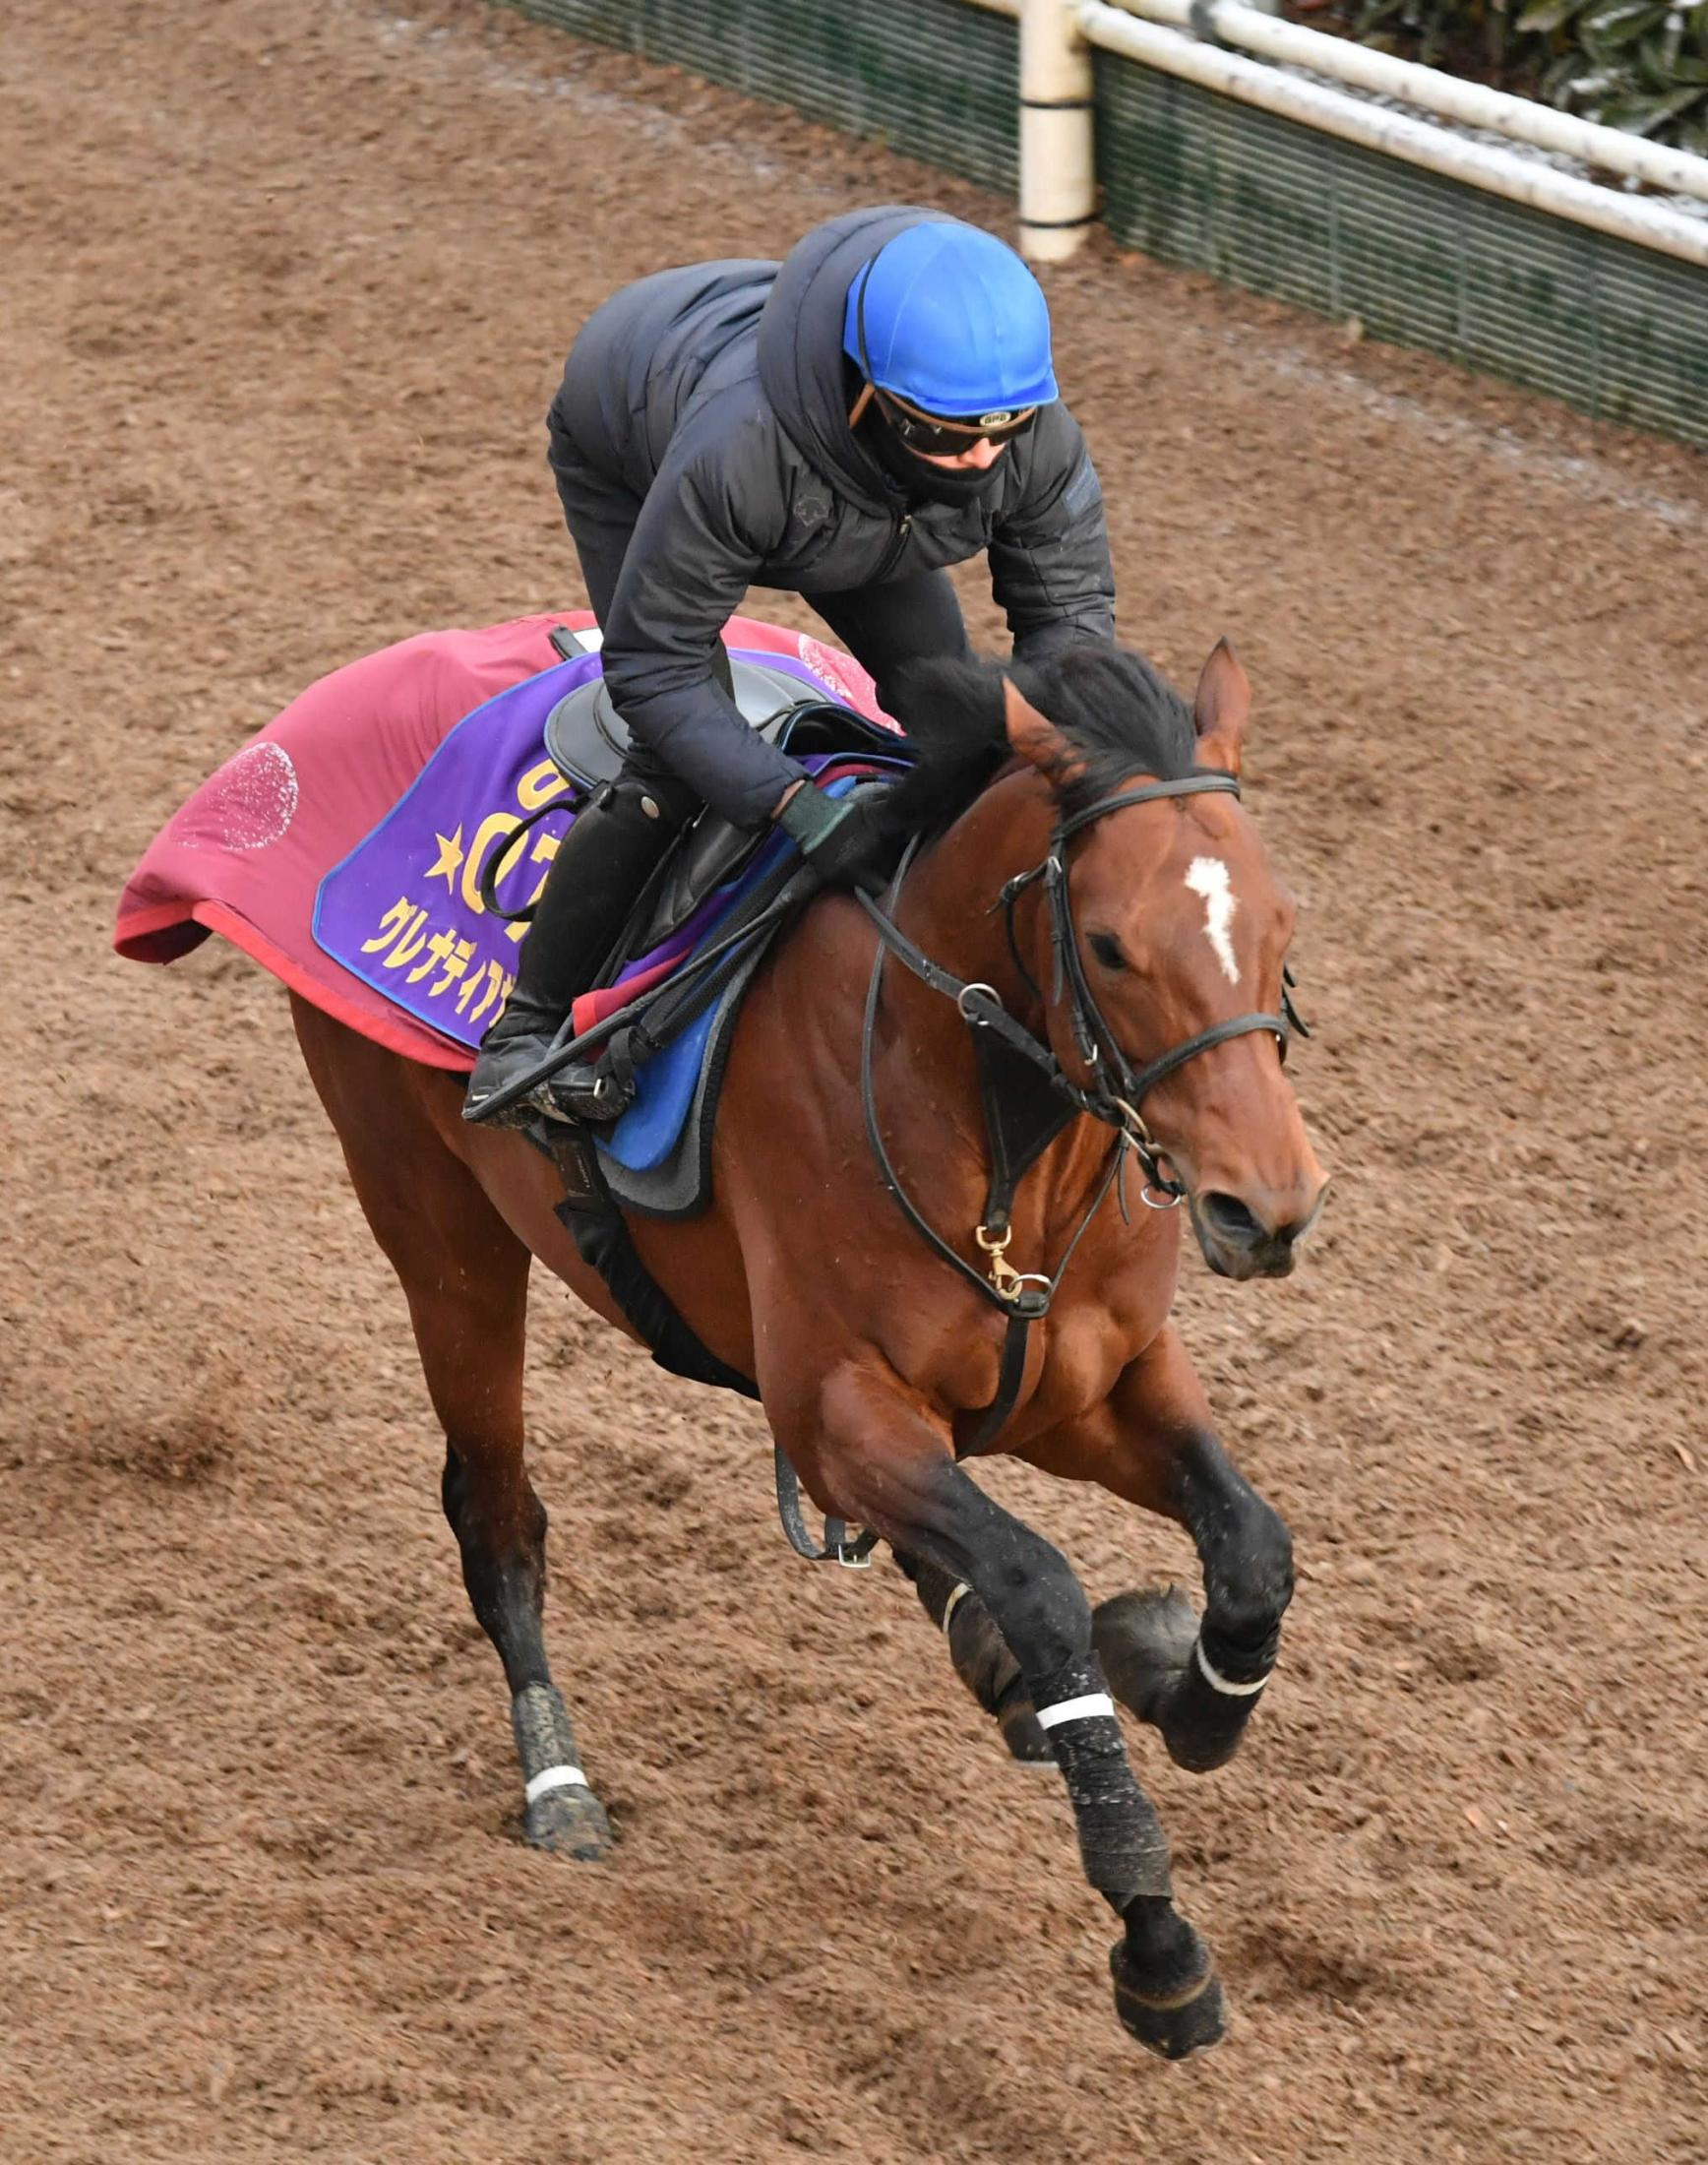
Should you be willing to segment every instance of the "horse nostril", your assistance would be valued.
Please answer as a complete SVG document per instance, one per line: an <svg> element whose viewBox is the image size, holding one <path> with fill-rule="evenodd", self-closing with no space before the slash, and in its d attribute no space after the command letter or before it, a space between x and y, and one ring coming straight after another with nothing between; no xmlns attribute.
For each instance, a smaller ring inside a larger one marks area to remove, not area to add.
<svg viewBox="0 0 1708 2165"><path fill-rule="evenodd" d="M1236 1197L1222 1192L1212 1192L1199 1199L1199 1209L1217 1235L1231 1243L1251 1248L1267 1237L1264 1227L1248 1206Z"/></svg>

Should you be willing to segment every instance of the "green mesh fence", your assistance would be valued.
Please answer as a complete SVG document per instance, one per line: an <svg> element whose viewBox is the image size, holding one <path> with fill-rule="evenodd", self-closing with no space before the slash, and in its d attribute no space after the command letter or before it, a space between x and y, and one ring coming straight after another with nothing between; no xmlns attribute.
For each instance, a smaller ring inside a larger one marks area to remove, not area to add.
<svg viewBox="0 0 1708 2165"><path fill-rule="evenodd" d="M1006 192L1017 191L1017 28L1013 22L956 0L511 0L526 14L555 23L578 35L612 44L775 101L860 137L879 140L939 166Z"/></svg>
<svg viewBox="0 0 1708 2165"><path fill-rule="evenodd" d="M1335 318L1357 318L1372 336L1419 347L1565 400L1592 413L1708 445L1708 272L1315 132L1110 53L1096 55L1097 155L1105 220L1122 243ZM1017 189L1017 31L1014 22L954 0L514 0L526 14L764 97L1010 194Z"/></svg>
<svg viewBox="0 0 1708 2165"><path fill-rule="evenodd" d="M1708 272L1339 140L1113 55L1097 55L1097 158L1107 223L1125 244L1334 317L1359 320L1369 332L1562 398L1592 413L1708 444Z"/></svg>

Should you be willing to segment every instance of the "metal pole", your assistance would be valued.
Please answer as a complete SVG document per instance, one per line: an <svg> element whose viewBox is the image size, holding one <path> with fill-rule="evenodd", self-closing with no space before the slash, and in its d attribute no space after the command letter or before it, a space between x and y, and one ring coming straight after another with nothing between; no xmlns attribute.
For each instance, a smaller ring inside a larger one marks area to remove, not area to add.
<svg viewBox="0 0 1708 2165"><path fill-rule="evenodd" d="M1037 263L1064 262L1076 251L1095 218L1096 203L1093 143L1094 118L1091 48L1081 32L1073 0L1020 0L1019 15L1019 244L1022 255Z"/></svg>

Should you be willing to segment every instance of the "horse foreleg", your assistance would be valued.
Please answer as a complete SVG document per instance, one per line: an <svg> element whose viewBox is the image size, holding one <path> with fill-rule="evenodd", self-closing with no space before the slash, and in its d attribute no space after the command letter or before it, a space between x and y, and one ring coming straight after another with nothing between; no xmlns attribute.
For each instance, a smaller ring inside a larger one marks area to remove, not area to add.
<svg viewBox="0 0 1708 2165"><path fill-rule="evenodd" d="M1124 1936L1111 1952L1118 2012L1131 2035L1166 2058L1179 2059L1215 2042L1223 2028L1221 1993L1204 1943L1174 1907L1168 1849L1157 1816L1133 1776L1092 1639L1091 1610L1069 1565L1052 1545L986 1496L953 1460L947 1436L893 1375L862 1360L833 1366L797 1408L784 1408L778 1432L822 1505L874 1527L902 1555L967 1585L1004 1636L1068 1785L1086 1878L1123 1920ZM778 1421L780 1411L767 1388L767 1408Z"/></svg>
<svg viewBox="0 0 1708 2165"><path fill-rule="evenodd" d="M351 1180L371 1229L402 1284L426 1384L448 1445L441 1500L459 1548L463 1578L475 1616L500 1655L511 1694L513 1726L521 1763L526 1839L533 1845L593 1859L609 1848L611 1828L580 1765L570 1718L550 1674L542 1629L547 1516L525 1470L522 1388L529 1251L507 1224L472 1173L443 1142L425 1106L399 1079L396 1057L294 1002L309 1069L341 1143Z"/></svg>
<svg viewBox="0 0 1708 2165"><path fill-rule="evenodd" d="M1138 1717L1158 1727L1173 1760L1190 1770L1210 1770L1231 1759L1278 1656L1283 1615L1293 1592L1292 1541L1281 1517L1240 1474L1214 1431L1207 1403L1178 1333L1170 1327L1125 1371L1104 1405L1025 1453L1030 1460L1058 1474L1094 1479L1121 1498L1178 1520L1192 1534L1202 1571L1206 1602L1201 1624L1180 1592L1121 1594L1097 1607L1094 1639L1116 1694Z"/></svg>

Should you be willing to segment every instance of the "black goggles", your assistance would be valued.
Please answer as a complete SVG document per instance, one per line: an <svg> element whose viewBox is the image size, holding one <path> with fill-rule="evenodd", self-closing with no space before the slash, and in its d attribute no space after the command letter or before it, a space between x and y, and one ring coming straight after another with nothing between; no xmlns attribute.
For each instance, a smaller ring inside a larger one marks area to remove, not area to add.
<svg viewBox="0 0 1708 2165"><path fill-rule="evenodd" d="M926 412L874 383L866 340L865 298L876 256L864 266L856 301L856 327L860 363L869 391L898 438L911 451L921 457L951 457L967 453L982 441L1000 445L1029 428L1039 408L996 408L978 415L948 417ZM850 418L856 418L866 403L865 393Z"/></svg>
<svg viewBox="0 0 1708 2165"><path fill-rule="evenodd" d="M981 415L952 418L927 414L874 384L874 396L894 433L915 454L928 457L952 456L966 453L982 441L1000 445L1029 429L1036 417L1038 407L994 409Z"/></svg>

